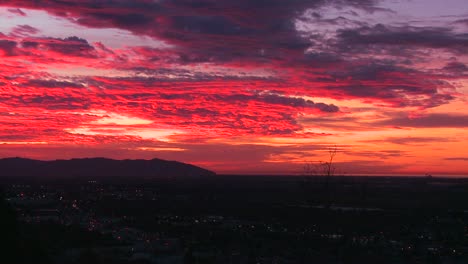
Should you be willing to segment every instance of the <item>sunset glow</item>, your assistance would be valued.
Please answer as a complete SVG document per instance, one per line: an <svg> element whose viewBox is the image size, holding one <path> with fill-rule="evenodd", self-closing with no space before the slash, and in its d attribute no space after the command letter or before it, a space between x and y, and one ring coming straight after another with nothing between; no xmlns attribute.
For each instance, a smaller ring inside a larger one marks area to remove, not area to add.
<svg viewBox="0 0 468 264"><path fill-rule="evenodd" d="M31 1L0 1L0 157L23 157L47 160L60 158L105 157L120 159L157 158L181 161L201 166L219 173L254 174L299 174L306 162L318 162L326 159L330 147L337 146L336 165L340 172L348 174L432 175L468 175L468 6L465 0L359 0L353 1L331 0L235 0L189 0Z"/></svg>

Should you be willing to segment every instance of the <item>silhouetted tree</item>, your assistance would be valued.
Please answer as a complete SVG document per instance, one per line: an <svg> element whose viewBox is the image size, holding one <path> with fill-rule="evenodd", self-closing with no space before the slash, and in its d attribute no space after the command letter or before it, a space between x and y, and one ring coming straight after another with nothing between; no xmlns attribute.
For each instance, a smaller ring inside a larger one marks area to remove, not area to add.
<svg viewBox="0 0 468 264"><path fill-rule="evenodd" d="M335 175L336 167L334 163L334 159L336 155L338 150L336 144L335 146L328 148L328 161L320 161L318 164L308 163L304 166L304 171L307 176L317 176L324 177L324 187L326 198L326 206L328 207L332 204L331 193L331 178ZM309 177L306 181L310 181Z"/></svg>
<svg viewBox="0 0 468 264"><path fill-rule="evenodd" d="M329 154L329 158L327 162L322 162L322 166L323 166L326 179L325 180L325 187L327 195L327 200L328 206L331 202L330 191L330 183L331 177L335 174L336 168L334 164L333 163L335 155L336 157L337 151L337 147L335 146L333 147L328 149Z"/></svg>

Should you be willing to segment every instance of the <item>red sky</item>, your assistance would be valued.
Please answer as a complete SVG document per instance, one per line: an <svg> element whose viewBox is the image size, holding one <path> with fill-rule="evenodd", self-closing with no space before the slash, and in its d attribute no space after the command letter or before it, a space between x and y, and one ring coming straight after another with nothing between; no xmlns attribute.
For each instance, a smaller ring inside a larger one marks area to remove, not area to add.
<svg viewBox="0 0 468 264"><path fill-rule="evenodd" d="M287 0L198 0L119 0L97 1L45 0L41 1L0 1L0 157L16 156L45 159L90 157L168 159L191 163L222 173L301 173L305 163L315 163L326 159L329 147L337 146L336 166L339 172L349 174L399 174L468 175L468 7L463 0L432 1L426 0Z"/></svg>

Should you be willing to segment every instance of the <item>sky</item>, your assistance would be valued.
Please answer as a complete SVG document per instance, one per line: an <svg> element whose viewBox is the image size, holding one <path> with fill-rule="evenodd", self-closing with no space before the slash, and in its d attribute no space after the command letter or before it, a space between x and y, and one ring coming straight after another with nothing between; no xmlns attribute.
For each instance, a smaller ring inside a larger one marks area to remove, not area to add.
<svg viewBox="0 0 468 264"><path fill-rule="evenodd" d="M305 164L317 164L328 159L329 149L336 147L335 166L339 174L431 175L468 175L468 6L465 0L126 0L73 0L3 1L0 5L0 157L24 157L44 160L95 157L122 159L167 159L190 163L224 174L301 174Z"/></svg>

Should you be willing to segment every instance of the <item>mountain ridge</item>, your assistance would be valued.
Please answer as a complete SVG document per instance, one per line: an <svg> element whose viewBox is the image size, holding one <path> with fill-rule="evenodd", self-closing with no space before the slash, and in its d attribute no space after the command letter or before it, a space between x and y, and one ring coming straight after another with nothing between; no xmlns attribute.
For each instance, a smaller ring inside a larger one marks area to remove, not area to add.
<svg viewBox="0 0 468 264"><path fill-rule="evenodd" d="M16 157L0 159L0 177L33 177L56 178L80 178L84 177L89 178L122 177L148 178L189 177L212 176L217 174L214 172L191 164L154 158L150 160L140 159L127 159L119 160L101 157L85 158L61 159L47 161Z"/></svg>

